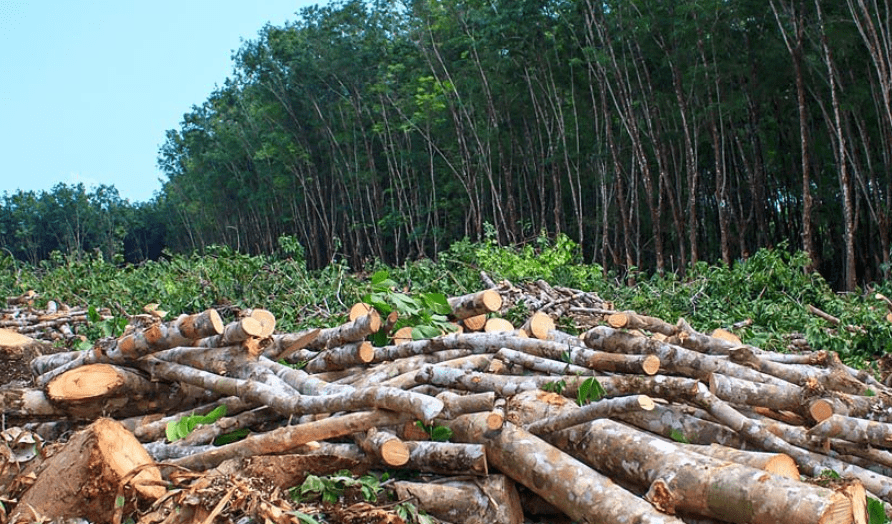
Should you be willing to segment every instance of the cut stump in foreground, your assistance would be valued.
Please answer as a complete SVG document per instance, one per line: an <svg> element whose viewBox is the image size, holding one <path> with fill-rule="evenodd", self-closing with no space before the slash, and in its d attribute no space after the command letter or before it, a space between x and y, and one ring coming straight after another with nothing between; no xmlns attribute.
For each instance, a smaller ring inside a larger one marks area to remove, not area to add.
<svg viewBox="0 0 892 524"><path fill-rule="evenodd" d="M166 490L159 471L154 462L136 438L119 423L111 419L102 418L74 435L64 448L46 460L34 483L23 495L10 519L9 523L19 523L80 517L92 522L112 522L119 497L123 495L125 513L132 510L131 506L137 499L153 501L165 494Z"/></svg>

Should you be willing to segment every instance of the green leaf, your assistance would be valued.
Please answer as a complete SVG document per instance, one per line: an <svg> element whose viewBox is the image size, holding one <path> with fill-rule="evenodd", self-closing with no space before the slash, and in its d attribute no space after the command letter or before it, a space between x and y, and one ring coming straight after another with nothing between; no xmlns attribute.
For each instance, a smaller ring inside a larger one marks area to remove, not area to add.
<svg viewBox="0 0 892 524"><path fill-rule="evenodd" d="M560 395L566 386L566 382L563 380L558 381L550 382L542 385L541 388L543 391L553 392Z"/></svg>
<svg viewBox="0 0 892 524"><path fill-rule="evenodd" d="M594 377L590 377L581 383L577 391L577 404L581 406L594 401L600 400L606 393L602 386L600 384Z"/></svg>
<svg viewBox="0 0 892 524"><path fill-rule="evenodd" d="M308 475L300 487L300 494L304 495L308 493L322 493L325 488L325 484L321 478L315 475Z"/></svg>
<svg viewBox="0 0 892 524"><path fill-rule="evenodd" d="M290 512L289 512L297 517L300 522L307 524L321 524L315 518L308 514L295 510Z"/></svg>
<svg viewBox="0 0 892 524"><path fill-rule="evenodd" d="M126 500L124 496L117 496L115 500L115 508L121 508L125 506Z"/></svg>
<svg viewBox="0 0 892 524"><path fill-rule="evenodd" d="M189 415L178 420L169 422L166 428L166 434L168 441L173 442L183 438L190 434L195 427L200 424L207 425L212 424L221 418L226 415L226 405L220 405L206 415Z"/></svg>
<svg viewBox="0 0 892 524"><path fill-rule="evenodd" d="M389 297L391 301L401 315L411 316L419 314L422 309L419 303L411 297L402 293L392 293Z"/></svg>
<svg viewBox="0 0 892 524"><path fill-rule="evenodd" d="M676 429L672 429L670 433L670 437L675 441L680 443L689 444L690 442L684 435L682 432Z"/></svg>
<svg viewBox="0 0 892 524"><path fill-rule="evenodd" d="M96 323L102 320L101 316L97 310L94 306L89 306L87 316L88 320L92 323Z"/></svg>
<svg viewBox="0 0 892 524"><path fill-rule="evenodd" d="M214 439L213 444L216 446L220 446L242 440L250 434L250 430L246 428L242 428L219 436Z"/></svg>
<svg viewBox="0 0 892 524"><path fill-rule="evenodd" d="M450 440L453 436L453 432L450 428L443 426L434 426L430 433L431 440L438 442L445 442Z"/></svg>
<svg viewBox="0 0 892 524"><path fill-rule="evenodd" d="M868 520L869 524L888 524L890 521L886 515L884 505L880 500L867 496L867 506Z"/></svg>
<svg viewBox="0 0 892 524"><path fill-rule="evenodd" d="M371 284L374 286L378 286L389 278L389 275L387 271L382 270L375 273L371 276Z"/></svg>
<svg viewBox="0 0 892 524"><path fill-rule="evenodd" d="M449 315L452 311L452 309L448 302L446 295L442 293L422 293L421 296L426 307L429 310L435 314L440 315Z"/></svg>
<svg viewBox="0 0 892 524"><path fill-rule="evenodd" d="M440 330L433 326L417 326L412 329L412 336L413 340L428 339L436 337L440 335Z"/></svg>

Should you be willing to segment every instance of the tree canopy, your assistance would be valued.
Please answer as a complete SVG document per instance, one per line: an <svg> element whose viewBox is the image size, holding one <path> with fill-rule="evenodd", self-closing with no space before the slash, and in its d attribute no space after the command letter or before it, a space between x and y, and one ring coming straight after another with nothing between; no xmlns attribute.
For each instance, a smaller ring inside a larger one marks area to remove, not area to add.
<svg viewBox="0 0 892 524"><path fill-rule="evenodd" d="M135 221L102 219L102 205L111 210L118 196L101 188L91 194L63 187L41 197L27 192L5 197L2 213L3 241L19 256L37 260L53 248L111 249L141 223L144 230L130 239L131 254L148 256L153 240L182 251L223 244L244 252L269 253L283 234L298 238L312 268L342 257L357 267L373 258L394 264L415 257L431 257L464 237L519 244L543 234L573 238L588 261L626 270L672 271L700 261L733 263L764 247L784 243L807 252L814 266L839 289L889 276L892 205L892 52L889 3L854 0L769 0L594 1L590 0L347 0L302 10L298 18L282 27L268 25L233 55L233 75L185 115L178 129L169 130L158 161L167 178L161 193ZM80 202L106 199L92 215L91 239L83 239ZM20 210L29 208L59 227L41 234Z"/></svg>

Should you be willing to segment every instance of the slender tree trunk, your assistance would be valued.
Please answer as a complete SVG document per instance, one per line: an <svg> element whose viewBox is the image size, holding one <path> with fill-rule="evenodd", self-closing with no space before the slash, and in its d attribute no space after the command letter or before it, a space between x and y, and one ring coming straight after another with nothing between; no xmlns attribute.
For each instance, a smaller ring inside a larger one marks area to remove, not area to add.
<svg viewBox="0 0 892 524"><path fill-rule="evenodd" d="M843 205L844 239L845 249L845 278L844 283L846 291L854 291L857 279L856 275L854 231L855 227L855 215L851 183L846 156L846 139L838 92L838 77L835 70L832 52L828 44L824 19L819 0L814 0L820 27L821 45L830 85L833 120L828 122L831 134L835 134L835 141L838 175Z"/></svg>

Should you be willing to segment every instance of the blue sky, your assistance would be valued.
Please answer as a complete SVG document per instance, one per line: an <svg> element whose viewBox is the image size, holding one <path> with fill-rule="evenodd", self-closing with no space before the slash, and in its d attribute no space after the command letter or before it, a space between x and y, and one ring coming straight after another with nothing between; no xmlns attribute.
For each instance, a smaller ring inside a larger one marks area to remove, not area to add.
<svg viewBox="0 0 892 524"><path fill-rule="evenodd" d="M254 39L266 22L279 26L296 19L301 8L314 4L328 4L327 0L101 0L97 1L57 0L0 0L0 193L19 190L50 190L56 183L83 183L88 187L104 184L114 185L125 199L135 202L149 201L160 188L162 175L155 163L166 130L178 127L184 113L203 102L232 72L231 54L246 40Z"/></svg>

